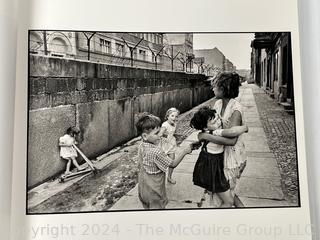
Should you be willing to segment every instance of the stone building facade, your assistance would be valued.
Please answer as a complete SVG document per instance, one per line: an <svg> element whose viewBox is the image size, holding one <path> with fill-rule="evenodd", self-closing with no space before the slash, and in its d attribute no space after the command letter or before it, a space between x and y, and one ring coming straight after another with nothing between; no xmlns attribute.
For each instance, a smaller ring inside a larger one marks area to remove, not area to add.
<svg viewBox="0 0 320 240"><path fill-rule="evenodd" d="M266 91L269 95L277 100L280 104L289 109L293 109L293 101L294 97L293 84L292 59L291 40L290 33L285 33L275 32L273 33L256 33L254 39L251 44L252 49L251 58L251 76L254 82Z"/></svg>
<svg viewBox="0 0 320 240"><path fill-rule="evenodd" d="M34 54L45 55L57 57L71 58L75 58L77 54L76 32L49 31L29 31L29 53Z"/></svg>
<svg viewBox="0 0 320 240"><path fill-rule="evenodd" d="M100 63L105 63L120 66L128 66L142 68L188 72L192 72L193 61L193 34L179 34L149 33L132 33L110 32L86 32L80 31L76 32L66 31L29 31L29 52L33 54L75 59L83 60Z"/></svg>

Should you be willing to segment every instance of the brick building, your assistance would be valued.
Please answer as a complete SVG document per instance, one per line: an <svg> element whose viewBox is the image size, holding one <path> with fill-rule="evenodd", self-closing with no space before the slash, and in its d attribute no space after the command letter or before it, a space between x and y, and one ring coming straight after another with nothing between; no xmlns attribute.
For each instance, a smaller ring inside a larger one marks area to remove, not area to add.
<svg viewBox="0 0 320 240"><path fill-rule="evenodd" d="M234 71L237 69L236 68L231 61L227 59L223 53L216 47L212 49L196 49L194 50L194 54L196 58L204 58L203 69L204 73L208 74L206 75L214 76L217 71Z"/></svg>

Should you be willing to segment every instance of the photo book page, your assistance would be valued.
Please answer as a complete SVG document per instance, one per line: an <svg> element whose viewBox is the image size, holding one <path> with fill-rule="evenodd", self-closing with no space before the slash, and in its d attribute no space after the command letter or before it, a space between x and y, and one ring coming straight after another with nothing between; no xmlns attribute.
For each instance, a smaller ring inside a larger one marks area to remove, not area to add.
<svg viewBox="0 0 320 240"><path fill-rule="evenodd" d="M99 1L56 1L52 2L35 0L19 5L19 13L15 106L11 232L12 239L204 239L312 239L313 229L310 221L303 112L297 1L206 1L200 4L189 1L127 1L123 2Z"/></svg>

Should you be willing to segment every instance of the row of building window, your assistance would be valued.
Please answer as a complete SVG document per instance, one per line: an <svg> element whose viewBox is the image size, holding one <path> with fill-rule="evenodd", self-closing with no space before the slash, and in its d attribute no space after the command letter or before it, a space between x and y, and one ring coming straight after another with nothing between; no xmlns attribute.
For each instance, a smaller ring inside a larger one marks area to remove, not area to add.
<svg viewBox="0 0 320 240"><path fill-rule="evenodd" d="M103 54L104 53L112 54L112 48L111 41L109 41L105 39L100 38L100 50ZM124 49L124 45L119 43L115 43L115 55L123 57L125 54Z"/></svg>
<svg viewBox="0 0 320 240"><path fill-rule="evenodd" d="M136 36L137 37L142 38L147 41L157 44L163 44L163 38L161 34L153 33L134 33L132 34Z"/></svg>
<svg viewBox="0 0 320 240"><path fill-rule="evenodd" d="M132 48L131 47L128 51L127 57L128 56L129 56L131 51L133 51L133 58L145 61L147 61L147 53L146 51L141 49L137 50L137 49L132 50ZM109 41L105 39L100 38L100 50L103 54L104 53L112 54L112 46L111 41ZM126 56L125 48L124 44L116 43L115 44L115 53L113 53L117 56L122 57ZM155 58L152 53L152 62L155 62ZM160 57L158 57L157 61L161 60L160 59Z"/></svg>
<svg viewBox="0 0 320 240"><path fill-rule="evenodd" d="M131 49L133 55L133 59L138 60L155 63L157 60L157 63L162 63L164 60L163 56L159 55L156 56L153 54L158 53L159 48L158 50L152 48L156 45L148 45L154 50L150 50L146 48L144 49L140 46L133 50L132 51L133 46L131 42L129 49L125 43L123 43L119 37L115 39L113 35L107 36L102 35L104 34L98 34L91 39L91 46L90 51L102 54L109 54L115 56L129 58L131 57ZM60 38L55 38L49 43L47 43L47 55L58 57L73 57L77 55L77 51L73 45L72 40L70 47L65 39ZM137 37L144 38L145 40L150 42L150 40L156 43L163 43L163 34L159 33L130 33L130 35L134 35ZM29 41L32 43L30 48L30 52L37 54L44 51L42 40L38 35L34 34L32 39ZM80 39L80 47L82 50L86 50L87 44L87 38L86 38L80 34L77 39Z"/></svg>

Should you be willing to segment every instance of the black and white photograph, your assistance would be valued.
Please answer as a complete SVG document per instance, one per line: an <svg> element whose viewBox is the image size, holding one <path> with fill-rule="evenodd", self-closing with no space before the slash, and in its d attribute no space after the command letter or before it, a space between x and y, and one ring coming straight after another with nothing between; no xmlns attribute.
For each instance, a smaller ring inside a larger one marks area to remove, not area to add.
<svg viewBox="0 0 320 240"><path fill-rule="evenodd" d="M26 177L26 214L86 213L97 212L163 210L240 209L249 208L301 208L300 197L296 133L296 119L293 70L291 32L125 32L37 29L28 31L28 104Z"/></svg>

